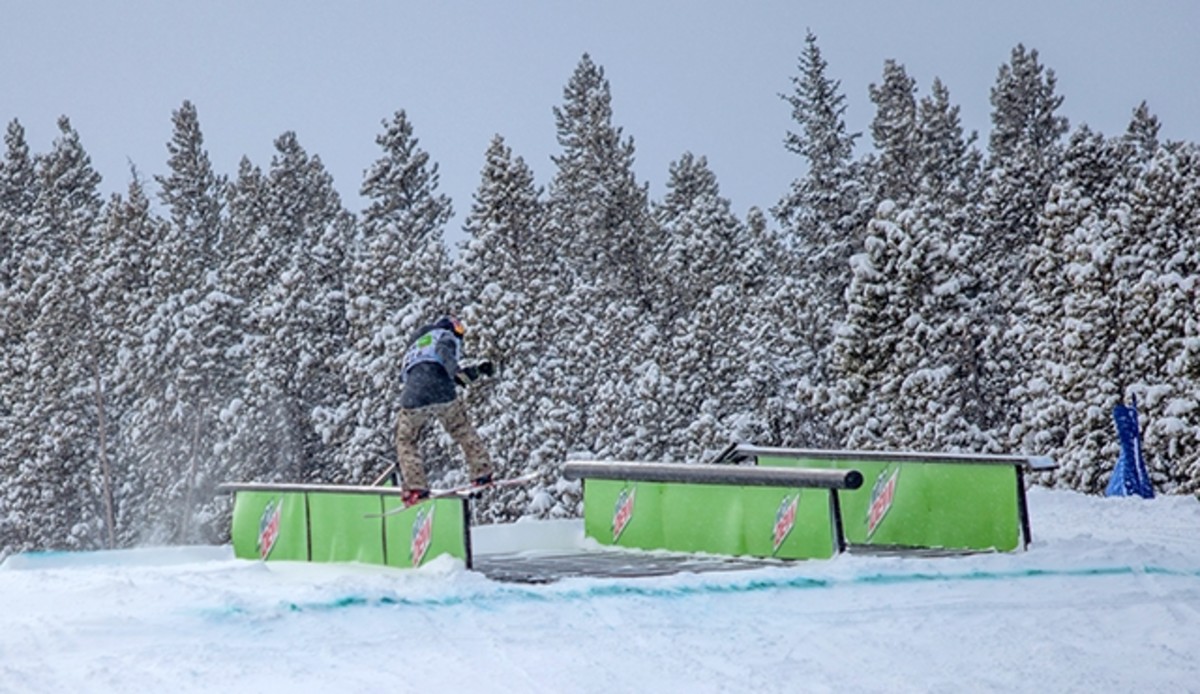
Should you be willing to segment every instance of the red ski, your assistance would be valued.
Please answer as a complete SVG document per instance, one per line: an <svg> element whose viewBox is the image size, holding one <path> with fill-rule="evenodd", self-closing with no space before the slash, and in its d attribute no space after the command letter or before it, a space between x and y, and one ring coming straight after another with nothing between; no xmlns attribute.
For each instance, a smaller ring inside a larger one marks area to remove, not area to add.
<svg viewBox="0 0 1200 694"><path fill-rule="evenodd" d="M457 487L445 489L431 489L428 497L412 506L418 506L424 501L443 498L474 498L483 491L488 489L524 485L536 481L539 477L538 473L531 473L519 477L496 479L486 484L469 484ZM380 518L398 514L412 507L408 506L401 506L381 513L364 514L366 518Z"/></svg>

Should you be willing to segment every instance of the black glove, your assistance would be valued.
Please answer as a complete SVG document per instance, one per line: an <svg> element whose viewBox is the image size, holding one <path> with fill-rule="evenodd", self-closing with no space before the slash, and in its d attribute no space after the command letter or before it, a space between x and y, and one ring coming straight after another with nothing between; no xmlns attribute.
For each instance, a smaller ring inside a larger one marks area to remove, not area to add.
<svg viewBox="0 0 1200 694"><path fill-rule="evenodd" d="M485 361L479 364L468 366L461 369L455 380L460 384L464 386L477 380L482 376L486 376L491 377L494 373L494 365L489 361Z"/></svg>

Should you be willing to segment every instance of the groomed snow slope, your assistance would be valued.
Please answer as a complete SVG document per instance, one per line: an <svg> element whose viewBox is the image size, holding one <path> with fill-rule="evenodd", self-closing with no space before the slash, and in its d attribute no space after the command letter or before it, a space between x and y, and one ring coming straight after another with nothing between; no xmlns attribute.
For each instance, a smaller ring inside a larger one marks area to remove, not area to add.
<svg viewBox="0 0 1200 694"><path fill-rule="evenodd" d="M647 578L572 578L544 585L498 583L443 557L417 572L350 565L267 564L233 559L227 547L164 548L78 554L18 555L0 565L0 690L7 692L464 692L908 692L1047 692L1196 691L1200 678L1200 505L1195 498L1105 499L1038 488L1029 492L1034 542L1028 551L1011 554L927 559L842 556L832 560L750 570ZM582 541L577 525L533 522L477 531L477 550L513 551L528 547L560 548Z"/></svg>

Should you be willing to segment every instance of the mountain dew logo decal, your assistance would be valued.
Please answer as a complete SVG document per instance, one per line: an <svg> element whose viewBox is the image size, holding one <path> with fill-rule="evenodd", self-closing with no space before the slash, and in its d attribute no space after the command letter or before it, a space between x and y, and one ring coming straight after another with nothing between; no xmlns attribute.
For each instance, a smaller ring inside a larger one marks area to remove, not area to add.
<svg viewBox="0 0 1200 694"><path fill-rule="evenodd" d="M268 558L279 536L283 498L279 497L268 502L260 518L258 535L256 545L260 558L264 560Z"/></svg>
<svg viewBox="0 0 1200 694"><path fill-rule="evenodd" d="M425 504L419 509L412 525L410 551L411 564L414 568L420 565L430 546L433 532L434 504Z"/></svg>
<svg viewBox="0 0 1200 694"><path fill-rule="evenodd" d="M783 543L791 533L795 525L800 492L784 496L776 512L773 530L773 545L772 554L777 553Z"/></svg>
<svg viewBox="0 0 1200 694"><path fill-rule="evenodd" d="M632 487L625 487L621 492L618 497L614 506L614 510L612 522L613 540L614 544L619 539L631 520L634 512L635 496L636 488Z"/></svg>
<svg viewBox="0 0 1200 694"><path fill-rule="evenodd" d="M895 499L896 487L900 468L896 467L889 476L889 469L885 468L876 480L872 490L870 503L868 507L867 528L867 539L870 539L891 508Z"/></svg>

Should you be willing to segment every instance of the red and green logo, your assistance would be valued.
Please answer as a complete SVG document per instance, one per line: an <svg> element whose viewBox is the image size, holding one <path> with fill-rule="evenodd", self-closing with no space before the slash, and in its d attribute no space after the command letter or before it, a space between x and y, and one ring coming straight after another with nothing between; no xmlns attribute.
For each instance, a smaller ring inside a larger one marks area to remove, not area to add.
<svg viewBox="0 0 1200 694"><path fill-rule="evenodd" d="M256 545L260 558L266 560L270 554L278 539L281 525L281 514L283 502L283 498L279 497L268 502L260 518L259 529Z"/></svg>
<svg viewBox="0 0 1200 694"><path fill-rule="evenodd" d="M631 520L635 509L635 487L625 487L620 493L614 506L614 510L612 522L613 540L614 544L619 539Z"/></svg>
<svg viewBox="0 0 1200 694"><path fill-rule="evenodd" d="M773 547L772 554L777 553L782 545L794 528L797 516L798 502L801 494L797 492L784 496L776 512L773 530Z"/></svg>
<svg viewBox="0 0 1200 694"><path fill-rule="evenodd" d="M889 469L885 467L876 480L872 490L870 503L868 507L867 528L867 539L871 537L882 522L892 507L895 499L896 489L900 468L896 467L889 475Z"/></svg>
<svg viewBox="0 0 1200 694"><path fill-rule="evenodd" d="M432 504L425 504L418 511L413 523L410 547L411 566L415 567L420 565L428 550L432 540L433 530L434 510L436 506Z"/></svg>

